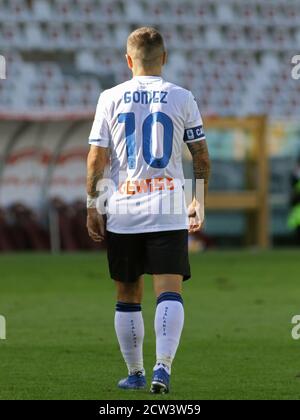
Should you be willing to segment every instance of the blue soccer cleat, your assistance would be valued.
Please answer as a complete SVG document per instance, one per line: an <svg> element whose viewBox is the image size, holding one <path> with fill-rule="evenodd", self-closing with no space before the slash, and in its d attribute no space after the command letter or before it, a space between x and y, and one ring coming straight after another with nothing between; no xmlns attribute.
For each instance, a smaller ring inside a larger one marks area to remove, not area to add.
<svg viewBox="0 0 300 420"><path fill-rule="evenodd" d="M165 394L169 393L169 388L170 376L164 368L160 368L154 371L150 390L150 393L155 394Z"/></svg>
<svg viewBox="0 0 300 420"><path fill-rule="evenodd" d="M143 372L137 372L137 373L130 375L126 378L119 381L118 386L119 388L124 389L129 389L133 390L144 389L146 386L146 380L145 376Z"/></svg>

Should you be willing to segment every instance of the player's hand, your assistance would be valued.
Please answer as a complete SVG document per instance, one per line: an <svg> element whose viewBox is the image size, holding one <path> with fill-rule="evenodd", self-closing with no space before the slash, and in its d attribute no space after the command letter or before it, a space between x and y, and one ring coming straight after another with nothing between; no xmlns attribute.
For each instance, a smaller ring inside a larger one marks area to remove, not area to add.
<svg viewBox="0 0 300 420"><path fill-rule="evenodd" d="M204 221L204 210L200 203L195 198L191 204L190 204L188 208L189 226L189 233L194 233L200 230Z"/></svg>
<svg viewBox="0 0 300 420"><path fill-rule="evenodd" d="M95 208L88 208L87 211L87 225L88 233L92 240L96 242L101 242L104 240L105 234L105 225L103 217L103 215L98 213L97 209Z"/></svg>

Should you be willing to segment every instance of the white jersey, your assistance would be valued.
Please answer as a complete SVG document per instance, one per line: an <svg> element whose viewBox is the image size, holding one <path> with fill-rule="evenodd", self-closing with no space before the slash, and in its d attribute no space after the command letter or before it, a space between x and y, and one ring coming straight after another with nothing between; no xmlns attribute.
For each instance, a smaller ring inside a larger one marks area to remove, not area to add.
<svg viewBox="0 0 300 420"><path fill-rule="evenodd" d="M139 76L108 90L104 91L100 96L93 125L89 139L89 144L110 149L110 178L113 182L113 187L107 199L107 230L116 233L136 233L188 229L187 211L183 192L184 178L182 166L182 144L205 140L202 120L197 104L191 92L156 76Z"/></svg>

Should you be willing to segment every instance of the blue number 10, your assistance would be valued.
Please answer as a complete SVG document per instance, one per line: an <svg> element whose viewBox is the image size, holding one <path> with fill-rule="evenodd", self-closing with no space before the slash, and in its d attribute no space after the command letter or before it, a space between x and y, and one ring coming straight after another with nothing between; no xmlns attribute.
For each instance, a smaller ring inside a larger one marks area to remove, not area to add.
<svg viewBox="0 0 300 420"><path fill-rule="evenodd" d="M127 151L128 165L129 169L135 169L136 165L136 152L135 129L135 114L133 113L123 113L118 115L118 122L121 123L125 123L125 129L126 147Z"/></svg>
<svg viewBox="0 0 300 420"><path fill-rule="evenodd" d="M143 156L147 164L154 168L165 168L168 164L171 157L174 127L171 118L163 112L157 112L149 115L145 120L142 127L143 145ZM136 149L135 126L135 114L131 112L132 113L123 113L118 115L118 123L125 123L125 131L128 165L129 169L135 169L136 165ZM155 123L159 123L162 124L164 130L163 141L163 156L160 158L156 158L152 153L152 128Z"/></svg>

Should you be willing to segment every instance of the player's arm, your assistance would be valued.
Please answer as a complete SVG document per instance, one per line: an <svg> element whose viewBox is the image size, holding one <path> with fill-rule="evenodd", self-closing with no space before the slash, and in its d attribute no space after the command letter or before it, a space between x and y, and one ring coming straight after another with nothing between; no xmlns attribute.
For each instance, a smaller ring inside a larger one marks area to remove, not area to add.
<svg viewBox="0 0 300 420"><path fill-rule="evenodd" d="M87 160L87 227L89 235L93 240L97 242L101 242L104 238L105 234L105 227L103 215L97 212L96 203L98 195L97 187L99 180L100 182L103 178L105 167L107 163L107 148L95 146L91 145Z"/></svg>
<svg viewBox="0 0 300 420"><path fill-rule="evenodd" d="M205 138L205 134L203 130L203 123L197 103L191 92L189 92L186 108L184 141L187 145L192 155L195 181L194 183L193 200L189 207L189 231L194 232L199 231L204 220L204 199L207 193L210 173L210 162L207 144ZM204 192L202 188L198 188L200 179L204 184Z"/></svg>
<svg viewBox="0 0 300 420"><path fill-rule="evenodd" d="M192 156L193 163L193 167L195 180L203 180L204 186L204 198L206 198L208 190L209 181L210 173L210 161L208 148L206 140L202 140L194 143L188 143L187 145ZM199 201L201 200L201 196L198 197L196 196L198 192L197 189L194 192L194 197Z"/></svg>
<svg viewBox="0 0 300 420"><path fill-rule="evenodd" d="M205 139L190 143L186 143L192 156L193 163L194 177L195 179L193 195L193 200L188 209L189 213L189 231L192 233L198 231L203 223L204 219L204 201L207 195L208 191L209 180L210 174L210 161L207 143ZM199 188L197 185L197 180L202 180L202 183ZM203 184L204 191L200 189Z"/></svg>
<svg viewBox="0 0 300 420"><path fill-rule="evenodd" d="M106 92L102 92L99 99L93 124L89 138L90 149L87 160L87 227L89 235L95 242L100 242L104 239L105 231L105 226L103 216L96 210L96 203L98 195L97 188L98 183L103 179L105 169L107 162L107 154L110 143L110 131L107 119L108 115L107 110L107 104L108 104Z"/></svg>

